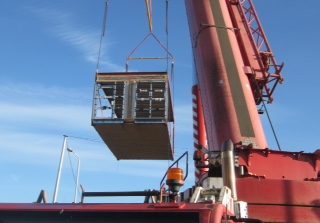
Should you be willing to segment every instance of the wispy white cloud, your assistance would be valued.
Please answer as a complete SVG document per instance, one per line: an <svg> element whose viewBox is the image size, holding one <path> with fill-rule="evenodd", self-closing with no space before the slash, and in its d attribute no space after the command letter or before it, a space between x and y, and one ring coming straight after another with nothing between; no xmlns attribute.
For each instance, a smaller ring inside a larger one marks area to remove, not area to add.
<svg viewBox="0 0 320 223"><path fill-rule="evenodd" d="M30 6L26 8L32 13L47 22L49 26L48 31L55 37L68 44L80 52L81 52L85 59L87 61L91 63L96 64L98 60L98 55L100 43L100 31L97 29L87 27L83 25L78 24L75 20L74 16L71 12L67 12L62 9L57 9L45 7L37 6ZM108 58L107 53L107 48L112 44L109 40L106 44L105 40L102 45L101 51L101 55L100 64L108 68L108 70L115 71L124 70L124 67L117 64L113 62Z"/></svg>
<svg viewBox="0 0 320 223"><path fill-rule="evenodd" d="M64 88L57 86L47 86L40 84L32 82L33 83L27 83L15 82L4 81L0 79L1 83L0 88L0 100L8 102L16 100L17 104L25 103L40 102L44 103L50 101L51 104L53 100L54 101L62 101L76 103L80 103L85 101L89 104L91 101L92 89L90 88L82 89Z"/></svg>
<svg viewBox="0 0 320 223"><path fill-rule="evenodd" d="M65 129L67 126L67 129L78 129L86 130L90 122L90 109L88 106L74 105L67 105L59 104L53 105L45 103L41 104L26 105L22 105L7 103L2 103L0 106L0 116L3 118L0 118L2 124L14 125L18 127L29 125L37 125L38 128L60 128Z"/></svg>
<svg viewBox="0 0 320 223"><path fill-rule="evenodd" d="M2 153L0 160L7 162L32 165L37 165L55 167L58 161L62 140L62 134L80 135L86 137L97 139L99 138L90 124L91 109L89 105L81 105L76 99L83 96L82 91L62 88L50 87L52 89L57 89L47 94L48 90L46 87L40 85L24 84L8 85L4 83L0 88L0 91L4 97L0 97L0 122L1 124L0 133L2 141L0 149ZM115 171L122 175L139 176L158 178L166 168L168 162L142 161L117 161L107 147L102 143L94 143L70 138L70 146L76 150L81 157L83 164L82 171L111 173ZM30 103L20 99L27 97L24 92L27 92ZM52 97L55 99L54 103L48 103L48 97ZM66 96L72 94L72 99Z"/></svg>
<svg viewBox="0 0 320 223"><path fill-rule="evenodd" d="M30 162L25 157L30 157L31 162L35 162L40 161L53 155L51 148L55 149L60 146L62 134L74 133L88 134L93 130L90 124L91 105L81 89L66 89L58 87L47 87L37 84L19 84L3 83L0 87L0 121L1 125L0 129L1 141L0 149L7 154L2 153L2 158L6 155L12 158L7 160L15 160L17 157L13 154L25 154L29 156L22 156L22 162Z"/></svg>
<svg viewBox="0 0 320 223"><path fill-rule="evenodd" d="M91 104L91 99L84 93L89 91L91 96L90 89L66 89L54 86L48 87L37 84L2 83L0 87L0 120L2 128L11 129L22 130L23 128L34 129L34 131L41 130L53 130L62 129L62 131L82 131L87 132L90 126Z"/></svg>
<svg viewBox="0 0 320 223"><path fill-rule="evenodd" d="M58 135L42 134L38 132L34 133L20 132L10 132L0 131L2 138L1 148L2 154L0 161L8 166L13 165L25 165L40 166L54 171L54 170L58 165L62 143L62 135ZM68 145L80 155L82 164L81 167L81 174L86 175L92 173L125 175L127 176L146 177L150 179L159 179L165 172L169 162L163 161L117 161L106 147L106 146L102 144L79 141L70 138ZM66 158L66 167L70 168Z"/></svg>

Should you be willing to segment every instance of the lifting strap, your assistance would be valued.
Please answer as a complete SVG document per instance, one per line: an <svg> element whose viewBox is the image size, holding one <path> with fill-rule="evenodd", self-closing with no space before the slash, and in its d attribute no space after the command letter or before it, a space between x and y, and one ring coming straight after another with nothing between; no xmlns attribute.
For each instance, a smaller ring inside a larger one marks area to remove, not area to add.
<svg viewBox="0 0 320 223"><path fill-rule="evenodd" d="M145 0L147 11L148 20L149 24L149 31L152 32L153 32L153 25L152 10L152 0Z"/></svg>
<svg viewBox="0 0 320 223"><path fill-rule="evenodd" d="M102 26L102 30L100 38L98 53L97 63L96 68L96 73L100 72L99 71L100 65L101 54L102 49L102 45L103 39L106 33L107 25L108 10L109 4L109 0L106 0L105 3L103 19Z"/></svg>

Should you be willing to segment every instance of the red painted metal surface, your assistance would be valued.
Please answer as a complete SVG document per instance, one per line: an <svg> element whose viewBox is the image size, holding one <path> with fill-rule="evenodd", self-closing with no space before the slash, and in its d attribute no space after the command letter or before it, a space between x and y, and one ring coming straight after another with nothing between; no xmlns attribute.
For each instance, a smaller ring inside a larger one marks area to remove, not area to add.
<svg viewBox="0 0 320 223"><path fill-rule="evenodd" d="M0 203L0 211L40 211L38 212L45 211L70 211L79 212L90 211L101 212L99 211L122 212L124 211L129 212L134 212L138 211L145 212L164 212L162 211L182 212L186 211L197 212L201 209L205 210L210 211L213 205L189 204L182 203L180 204L173 203L153 204L68 204L61 204L57 203L53 204L40 204L32 203L34 204L24 203L7 203L9 204Z"/></svg>
<svg viewBox="0 0 320 223"><path fill-rule="evenodd" d="M219 204L194 204L186 203L176 204L172 203L166 204L0 204L0 214L6 214L12 212L19 214L19 212L24 213L41 213L43 212L48 213L52 212L61 213L74 213L72 214L81 213L147 213L199 213L199 223L220 223L225 213L225 207Z"/></svg>
<svg viewBox="0 0 320 223"><path fill-rule="evenodd" d="M195 61L204 109L204 114L206 122L209 150L220 150L221 145L229 138L234 142L238 142L242 141L246 144L252 143L258 148L266 148L267 144L255 103L249 81L243 69L244 64L236 37L225 0L217 0L213 1L205 0L186 0L186 5Z"/></svg>
<svg viewBox="0 0 320 223"><path fill-rule="evenodd" d="M319 154L315 153L289 152L268 150L269 149L261 150L241 147L235 150L238 157L238 165L244 169L243 175L237 178L237 186L238 198L249 203L249 209L250 217L262 219L267 222L320 222L320 201L319 197L320 193L320 159Z"/></svg>
<svg viewBox="0 0 320 223"><path fill-rule="evenodd" d="M320 222L320 201L319 197L320 193L320 156L316 153L307 153L276 151L269 150L245 149L239 149L235 150L239 159L239 166L244 167L244 176L237 178L237 186L238 198L249 203L249 209L250 217L262 219L267 222Z"/></svg>
<svg viewBox="0 0 320 223"><path fill-rule="evenodd" d="M273 54L251 0L186 0L186 5L199 86L204 107L205 123L207 127L209 150L220 150L220 146L227 140L230 139L239 146L236 150L238 161L239 169L244 171L237 177L237 184L238 198L249 203L249 216L269 222L320 222L320 199L318 199L320 192L320 164L318 155L295 152L282 152L265 149L267 145L256 106L264 98L271 102L274 89L282 80L281 71L283 65L278 65Z"/></svg>
<svg viewBox="0 0 320 223"><path fill-rule="evenodd" d="M246 69L246 74L248 75L256 103L257 104L261 103L261 99L264 98L271 103L273 99L272 95L277 85L283 81L281 73L283 66L278 64L266 36L254 6L252 0L231 0L227 2L233 25L237 29L236 33L242 56Z"/></svg>
<svg viewBox="0 0 320 223"><path fill-rule="evenodd" d="M266 222L281 223L320 223L320 207L314 207L292 206L285 206L263 205L259 205L249 204L248 210L250 214L250 218L262 219Z"/></svg>
<svg viewBox="0 0 320 223"><path fill-rule="evenodd" d="M270 179L297 180L303 181L306 180L319 180L320 174L320 156L314 153L291 152L270 150L266 149L265 150L251 149L237 149L236 152L239 158L239 165L245 167L246 175L254 177Z"/></svg>
<svg viewBox="0 0 320 223"><path fill-rule="evenodd" d="M286 180L265 179L239 178L237 178L237 187L238 195L239 199L251 203L257 204L282 205L310 206L317 207L320 211L320 200L319 196L320 192L320 183L315 181L308 181Z"/></svg>
<svg viewBox="0 0 320 223"><path fill-rule="evenodd" d="M200 91L197 85L193 85L192 91L193 99L192 98L193 105L193 118L194 140L194 146L195 152L194 150L195 178L195 185L201 185L201 180L206 177L209 169L208 152L207 136L206 131L204 116L202 106L203 108L202 101L200 95Z"/></svg>

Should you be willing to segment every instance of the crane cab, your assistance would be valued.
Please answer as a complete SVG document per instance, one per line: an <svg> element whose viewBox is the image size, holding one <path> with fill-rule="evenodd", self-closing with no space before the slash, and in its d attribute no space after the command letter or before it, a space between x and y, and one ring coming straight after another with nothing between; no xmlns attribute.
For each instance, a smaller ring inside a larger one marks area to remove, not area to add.
<svg viewBox="0 0 320 223"><path fill-rule="evenodd" d="M96 78L93 108L92 113L92 125L117 159L171 160L173 159L173 115L171 95L168 74L165 72L119 72L117 73L97 73Z"/></svg>

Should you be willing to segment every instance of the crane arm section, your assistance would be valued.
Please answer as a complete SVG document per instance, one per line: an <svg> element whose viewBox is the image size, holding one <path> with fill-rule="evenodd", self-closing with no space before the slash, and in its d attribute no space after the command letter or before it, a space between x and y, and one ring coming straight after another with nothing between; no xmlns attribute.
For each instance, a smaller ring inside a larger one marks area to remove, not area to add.
<svg viewBox="0 0 320 223"><path fill-rule="evenodd" d="M196 72L204 108L204 114L207 130L208 142L209 150L220 150L222 144L229 139L236 143L241 143L245 145L251 144L256 148L266 148L267 144L259 115L257 110L255 98L252 93L254 90L252 82L248 77L245 70L246 59L242 56L246 53L240 48L238 31L240 28L234 26L234 20L230 13L231 2L228 0L186 0L186 5L193 48L194 59L196 68Z"/></svg>
<svg viewBox="0 0 320 223"><path fill-rule="evenodd" d="M276 60L262 26L254 6L252 0L227 0L228 8L233 26L237 30L236 34L244 64L244 69L249 79L256 104L260 104L263 99L270 103L273 99L272 95L278 83L282 83L283 79L281 72L284 64L279 65Z"/></svg>

